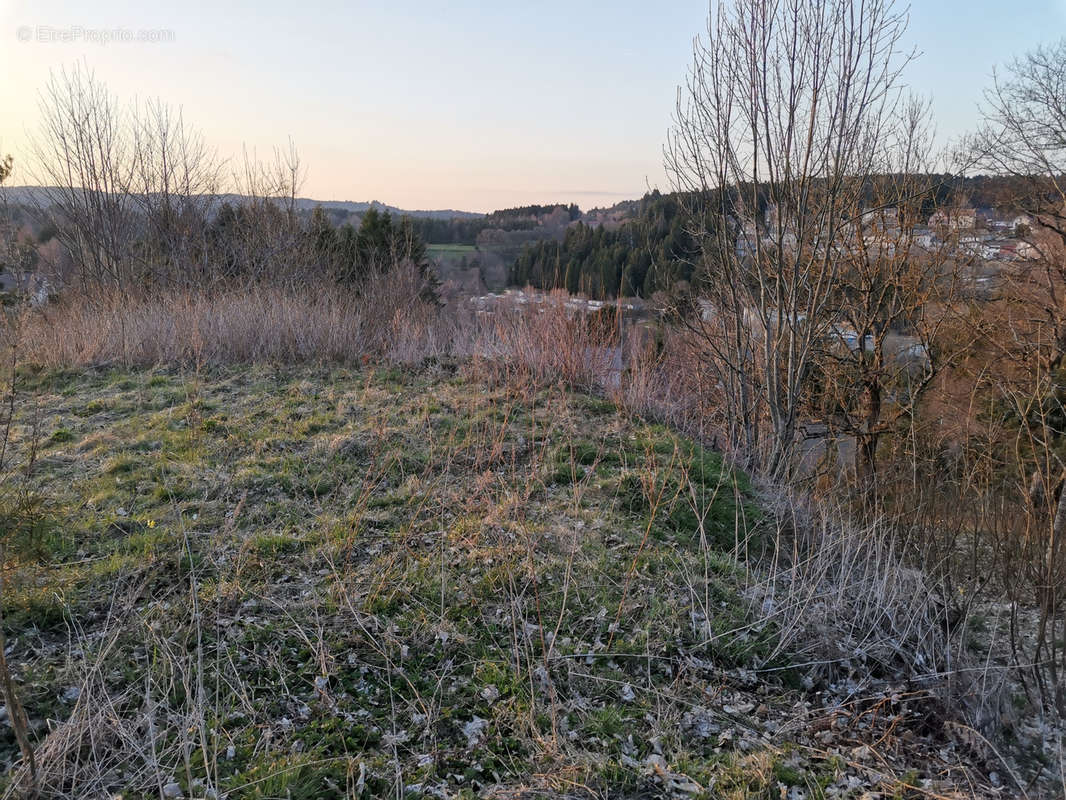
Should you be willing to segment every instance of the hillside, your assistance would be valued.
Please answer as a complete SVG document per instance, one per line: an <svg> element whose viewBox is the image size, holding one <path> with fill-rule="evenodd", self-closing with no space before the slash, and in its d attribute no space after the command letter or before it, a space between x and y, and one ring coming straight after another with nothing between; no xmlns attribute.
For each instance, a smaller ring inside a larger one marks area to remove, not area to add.
<svg viewBox="0 0 1066 800"><path fill-rule="evenodd" d="M638 201L626 201L606 210L594 210L585 215L581 223L570 227L562 239L528 244L514 261L509 274L509 284L546 290L562 288L573 294L580 292L597 299L613 298L619 295L649 297L657 291L670 291L681 281L691 281L700 262L699 243L685 226L681 196L653 191Z"/></svg>
<svg viewBox="0 0 1066 800"><path fill-rule="evenodd" d="M310 211L319 206L327 210L346 215L352 214L359 215L372 208L395 215L438 220L476 220L486 215L481 213L449 209L421 210L408 210L382 203L378 201L322 200L297 196L295 200L296 208L301 211ZM0 199L13 205L33 205L36 196L43 192L52 191L46 187L25 185L21 186L6 186L0 189ZM226 202L236 205L248 201L248 197L237 194L229 193L212 197L213 203L220 204Z"/></svg>
<svg viewBox="0 0 1066 800"><path fill-rule="evenodd" d="M962 746L930 736L931 712L921 693L898 687L877 699L801 689L803 672L775 647L775 631L748 616L743 564L730 553L758 550L764 513L745 477L726 468L718 455L598 399L551 387L524 394L489 382L465 368L442 366L416 370L247 369L183 375L168 370L27 374L14 433L19 459L37 453L23 492L2 498L6 525L15 526L2 598L8 653L29 718L46 796L306 798L341 797L857 797L868 789L899 797L946 793L970 778L953 770ZM18 755L9 726L0 731L5 762Z"/></svg>

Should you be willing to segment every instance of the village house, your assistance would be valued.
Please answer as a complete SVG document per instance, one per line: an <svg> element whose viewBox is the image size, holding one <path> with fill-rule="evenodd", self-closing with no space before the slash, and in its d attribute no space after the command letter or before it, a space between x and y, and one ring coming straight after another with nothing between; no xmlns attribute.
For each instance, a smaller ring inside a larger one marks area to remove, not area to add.
<svg viewBox="0 0 1066 800"><path fill-rule="evenodd" d="M912 240L915 245L926 250L931 250L939 242L938 238L931 229L922 227L923 228L915 228L912 233Z"/></svg>
<svg viewBox="0 0 1066 800"><path fill-rule="evenodd" d="M972 230L976 227L977 218L976 211L972 208L960 208L956 209L939 209L927 220L930 228L946 229L951 231Z"/></svg>
<svg viewBox="0 0 1066 800"><path fill-rule="evenodd" d="M895 207L888 207L884 208L878 208L864 211L861 218L861 224L865 227L873 227L886 230L891 230L898 229L898 209Z"/></svg>

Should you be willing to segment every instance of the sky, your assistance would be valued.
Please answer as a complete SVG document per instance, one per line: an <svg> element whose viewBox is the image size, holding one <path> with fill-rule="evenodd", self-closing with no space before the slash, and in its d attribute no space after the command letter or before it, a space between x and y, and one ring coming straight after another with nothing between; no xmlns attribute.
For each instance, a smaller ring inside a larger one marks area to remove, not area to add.
<svg viewBox="0 0 1066 800"><path fill-rule="evenodd" d="M16 157L16 184L28 136L38 124L38 93L52 71L83 61L121 99L160 98L182 110L186 122L195 124L224 157L237 156L245 148L263 156L293 140L308 171L301 194L323 200L375 200L408 209L450 208L477 211L534 203L576 202L585 209L637 197L651 188L670 190L661 155L679 85L690 61L692 38L706 29L707 0L634 1L514 0L433 2L409 0L202 1L146 4L141 0L0 0L0 151ZM1066 0L915 0L906 41L922 54L905 74L913 91L930 98L942 143L974 126L978 103L994 66L1039 44L1066 36Z"/></svg>

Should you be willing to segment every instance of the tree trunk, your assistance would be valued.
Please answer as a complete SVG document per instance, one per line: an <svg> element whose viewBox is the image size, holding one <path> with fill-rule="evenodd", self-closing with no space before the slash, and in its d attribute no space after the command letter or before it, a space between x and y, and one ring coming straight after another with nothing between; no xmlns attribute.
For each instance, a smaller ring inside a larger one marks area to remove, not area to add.
<svg viewBox="0 0 1066 800"><path fill-rule="evenodd" d="M856 436L855 463L856 478L865 493L869 493L875 488L877 469L876 452L880 434L877 428L880 421L882 403L881 396L881 387L875 382L868 382L865 388L866 408L860 432Z"/></svg>

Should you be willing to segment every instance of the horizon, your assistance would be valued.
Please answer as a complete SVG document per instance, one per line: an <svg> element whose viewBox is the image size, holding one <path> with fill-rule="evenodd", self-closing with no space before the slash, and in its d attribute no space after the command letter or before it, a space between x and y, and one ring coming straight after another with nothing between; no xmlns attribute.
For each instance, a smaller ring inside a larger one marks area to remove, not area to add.
<svg viewBox="0 0 1066 800"><path fill-rule="evenodd" d="M0 56L8 74L21 76L0 88L0 151L15 156L14 184L31 184L24 170L27 142L38 121L38 95L49 74L81 60L123 101L159 97L176 108L224 158L235 158L244 148L262 155L293 140L308 171L299 195L324 202L378 203L407 210L485 212L533 204L577 204L585 210L672 189L663 166L662 151L676 95L691 60L691 39L705 33L708 3L687 0L663 11L640 3L588 4L574 10L556 0L534 10L518 3L485 9L468 0L446 9L362 3L354 10L329 1L311 4L295 26L280 3L269 2L251 11L210 8L200 2L177 10L145 9L127 0L107 0L88 13L63 0L10 0L0 12L0 35L10 37ZM905 84L930 100L941 147L977 124L977 105L995 66L1066 33L1066 0L1040 0L1005 17L991 1L912 6L906 43L922 53L904 72ZM119 41L142 33L153 41Z"/></svg>

